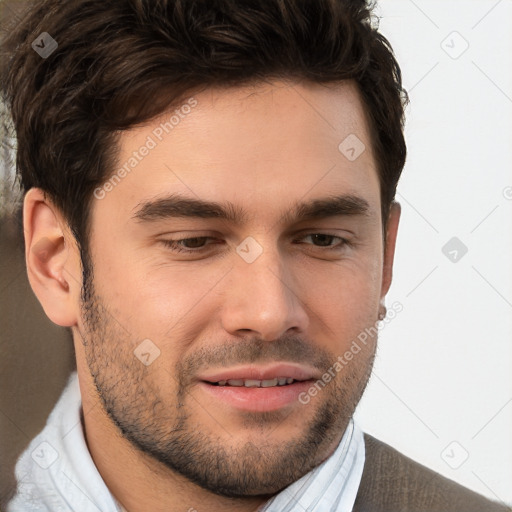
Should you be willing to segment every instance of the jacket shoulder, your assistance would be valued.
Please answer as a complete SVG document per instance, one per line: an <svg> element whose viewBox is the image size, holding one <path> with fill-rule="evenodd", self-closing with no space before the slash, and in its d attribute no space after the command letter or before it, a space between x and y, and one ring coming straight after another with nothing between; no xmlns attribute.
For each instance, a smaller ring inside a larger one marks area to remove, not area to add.
<svg viewBox="0 0 512 512"><path fill-rule="evenodd" d="M511 512L512 508L491 501L418 463L399 452L390 446L365 433L364 435L366 456L361 483L354 506L353 512Z"/></svg>

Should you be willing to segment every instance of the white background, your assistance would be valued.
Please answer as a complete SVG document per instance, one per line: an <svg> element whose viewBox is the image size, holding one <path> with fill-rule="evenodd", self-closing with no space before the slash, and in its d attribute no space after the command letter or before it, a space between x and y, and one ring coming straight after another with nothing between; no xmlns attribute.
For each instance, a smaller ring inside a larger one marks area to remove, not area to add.
<svg viewBox="0 0 512 512"><path fill-rule="evenodd" d="M363 429L428 467L492 499L512 505L512 0L382 0L375 11L381 17L380 30L392 44L402 69L404 85L410 96L406 130L408 159L396 194L402 210L392 286L387 299L388 308L399 300L405 309L382 328L374 374L355 415ZM469 249L453 263L442 253L442 247L455 236Z"/></svg>

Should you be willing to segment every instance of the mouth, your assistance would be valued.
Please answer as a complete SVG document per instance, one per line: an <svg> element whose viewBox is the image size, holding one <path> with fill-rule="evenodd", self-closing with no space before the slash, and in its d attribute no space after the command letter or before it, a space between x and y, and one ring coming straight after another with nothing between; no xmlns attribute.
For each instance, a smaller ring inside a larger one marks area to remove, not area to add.
<svg viewBox="0 0 512 512"><path fill-rule="evenodd" d="M259 412L267 412L287 408L302 406L298 399L300 394L308 389L318 377L314 369L308 367L291 364L279 364L266 367L245 366L211 373L200 378L199 387L208 394L209 402L227 407L244 411Z"/></svg>
<svg viewBox="0 0 512 512"><path fill-rule="evenodd" d="M265 388L281 386L286 386L294 383L295 382L304 382L290 377L275 377L277 378L261 380L257 379L236 379L222 380L215 382L210 382L206 381L207 383L218 386L242 387L253 388Z"/></svg>
<svg viewBox="0 0 512 512"><path fill-rule="evenodd" d="M222 386L269 387L289 385L295 381L302 381L315 379L320 377L319 372L310 366L293 363L278 362L264 366L247 365L245 366L232 367L227 369L213 370L203 375L199 376L199 380L213 384Z"/></svg>

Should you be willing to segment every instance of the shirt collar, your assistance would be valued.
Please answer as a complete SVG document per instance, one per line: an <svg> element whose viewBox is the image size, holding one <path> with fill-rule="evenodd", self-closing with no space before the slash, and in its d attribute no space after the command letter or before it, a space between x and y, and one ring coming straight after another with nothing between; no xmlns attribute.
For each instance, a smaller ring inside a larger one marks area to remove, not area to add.
<svg viewBox="0 0 512 512"><path fill-rule="evenodd" d="M323 512L351 512L355 501L361 480L365 459L364 435L352 418L338 446L334 452L328 459L298 480L284 489L265 504L259 511L263 512L290 512L294 511Z"/></svg>

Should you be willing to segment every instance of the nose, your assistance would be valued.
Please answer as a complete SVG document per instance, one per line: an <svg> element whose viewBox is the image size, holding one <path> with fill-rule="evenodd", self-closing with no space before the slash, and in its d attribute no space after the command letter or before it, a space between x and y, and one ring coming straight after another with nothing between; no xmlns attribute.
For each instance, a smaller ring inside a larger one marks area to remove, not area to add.
<svg viewBox="0 0 512 512"><path fill-rule="evenodd" d="M254 262L248 263L236 255L234 267L224 285L221 319L222 325L226 331L235 336L249 333L267 341L278 339L289 331L304 332L308 328L309 318L305 304L301 299L301 285L299 281L299 276L293 276L289 267L287 268L277 249L271 251L266 249Z"/></svg>

